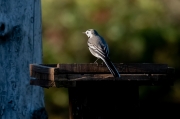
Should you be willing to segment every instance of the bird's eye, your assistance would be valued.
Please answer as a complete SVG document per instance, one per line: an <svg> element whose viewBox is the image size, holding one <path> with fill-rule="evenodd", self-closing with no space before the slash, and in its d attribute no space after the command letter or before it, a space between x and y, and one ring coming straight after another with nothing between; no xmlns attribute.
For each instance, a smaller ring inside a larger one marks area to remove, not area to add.
<svg viewBox="0 0 180 119"><path fill-rule="evenodd" d="M88 35L88 32L87 33Z"/></svg>

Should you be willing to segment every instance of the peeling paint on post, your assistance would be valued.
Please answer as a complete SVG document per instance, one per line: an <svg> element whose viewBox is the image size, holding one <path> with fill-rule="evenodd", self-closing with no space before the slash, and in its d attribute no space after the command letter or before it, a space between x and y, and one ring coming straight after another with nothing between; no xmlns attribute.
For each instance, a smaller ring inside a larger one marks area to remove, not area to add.
<svg viewBox="0 0 180 119"><path fill-rule="evenodd" d="M42 52L41 29L41 4L40 0L22 0L24 1L19 0L13 1L15 0L5 0L7 1L2 0L0 3L0 119L36 119L34 118L42 119L46 119L47 115L44 106L44 95L42 87L33 86L29 85L30 80L29 73L29 64L34 63L42 63Z"/></svg>

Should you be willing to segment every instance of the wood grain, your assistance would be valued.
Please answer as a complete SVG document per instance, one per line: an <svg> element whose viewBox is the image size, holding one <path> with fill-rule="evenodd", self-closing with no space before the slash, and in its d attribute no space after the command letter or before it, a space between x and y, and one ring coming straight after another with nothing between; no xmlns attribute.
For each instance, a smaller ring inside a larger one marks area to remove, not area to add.
<svg viewBox="0 0 180 119"><path fill-rule="evenodd" d="M42 64L42 51L41 28L41 0L4 0L6 1L1 0L0 3L0 25L4 25L0 32L0 91L0 119L28 119L33 118L32 115L33 111L44 107L44 101L43 99L44 95L42 87L29 85L30 78L29 73L29 64L35 63Z"/></svg>
<svg viewBox="0 0 180 119"><path fill-rule="evenodd" d="M144 84L146 85L163 84L165 83L171 85L173 80L174 69L167 66L169 65L165 64L154 64L146 63L142 64L138 63L129 64L119 63L115 64L121 76L120 78L114 78L105 65L99 64L101 65L89 63L91 64L86 63L88 64L38 64L30 64L30 76L36 78L38 81L39 79L38 83L31 83L31 85L37 85L42 86L40 82L39 81L53 81L57 84L59 83L57 82L66 82L87 81L114 81L129 82L129 84L135 83L140 85ZM56 87L58 86L54 85L52 85ZM51 85L48 86L51 87ZM62 84L61 87L63 86Z"/></svg>

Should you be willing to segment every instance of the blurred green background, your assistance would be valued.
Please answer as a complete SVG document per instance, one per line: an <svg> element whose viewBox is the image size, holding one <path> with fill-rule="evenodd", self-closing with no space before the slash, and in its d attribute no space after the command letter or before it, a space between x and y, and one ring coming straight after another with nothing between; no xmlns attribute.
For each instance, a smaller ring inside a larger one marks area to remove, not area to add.
<svg viewBox="0 0 180 119"><path fill-rule="evenodd" d="M102 0L42 0L42 18L43 52L43 64L66 63L90 63L94 62L96 58L91 55L87 47L87 37L82 32L92 28L97 30L106 40L109 46L110 51L109 55L113 63L155 63L168 64L168 66L176 68L176 72L178 72L180 68L180 16L180 0ZM140 102L161 102L180 105L180 83L179 79L175 81L173 86L140 86L139 90L140 94ZM68 96L66 88L51 88L49 89L45 89L45 105L50 119L68 119Z"/></svg>

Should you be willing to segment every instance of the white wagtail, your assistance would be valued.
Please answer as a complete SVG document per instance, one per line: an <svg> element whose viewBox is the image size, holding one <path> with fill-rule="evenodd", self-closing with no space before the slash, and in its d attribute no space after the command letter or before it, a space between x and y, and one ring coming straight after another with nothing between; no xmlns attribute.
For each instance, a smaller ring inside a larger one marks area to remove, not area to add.
<svg viewBox="0 0 180 119"><path fill-rule="evenodd" d="M118 71L110 60L108 56L109 52L109 49L107 44L105 40L98 34L96 30L92 29L90 29L85 32L82 33L86 34L89 38L87 42L88 46L88 47L90 51L92 54L93 55L98 58L97 59L95 62L100 58L101 59L102 59L110 71L113 75L115 77L120 77L120 75Z"/></svg>

